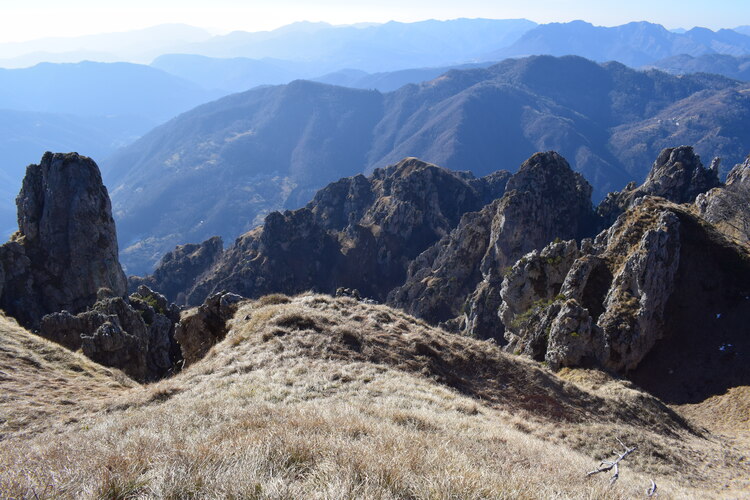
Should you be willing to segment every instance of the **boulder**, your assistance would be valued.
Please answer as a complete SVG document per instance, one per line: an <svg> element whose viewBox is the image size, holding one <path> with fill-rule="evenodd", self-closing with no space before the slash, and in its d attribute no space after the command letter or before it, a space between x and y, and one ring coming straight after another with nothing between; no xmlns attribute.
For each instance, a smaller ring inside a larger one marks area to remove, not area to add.
<svg viewBox="0 0 750 500"><path fill-rule="evenodd" d="M220 292L209 297L201 306L183 311L175 332L175 338L179 345L185 366L192 364L203 358L211 347L225 338L228 331L227 322L233 317L243 297L229 292Z"/></svg>

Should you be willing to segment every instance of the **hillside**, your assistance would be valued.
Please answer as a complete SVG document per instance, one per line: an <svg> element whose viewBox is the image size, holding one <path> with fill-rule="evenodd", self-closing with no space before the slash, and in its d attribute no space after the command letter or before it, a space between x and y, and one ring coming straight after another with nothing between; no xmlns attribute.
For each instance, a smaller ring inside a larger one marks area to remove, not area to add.
<svg viewBox="0 0 750 500"><path fill-rule="evenodd" d="M81 354L71 352L59 345L31 333L20 327L15 320L0 312L0 387L3 395L0 399L0 442L19 437L26 438L61 425L77 423L79 418L84 418L111 404L111 398L139 385L118 371L100 366ZM7 494L7 483L0 479L0 490Z"/></svg>
<svg viewBox="0 0 750 500"><path fill-rule="evenodd" d="M534 152L554 149L570 159L574 169L584 174L593 185L595 200L633 180L642 181L662 142L669 140L670 130L658 130L645 150L648 160L643 163L641 149L616 148L612 143L615 127L633 125L632 137L648 125L635 126L701 91L706 98L728 89L741 89L740 83L719 76L693 75L679 78L655 71L639 72L616 63L601 65L576 57L536 57L506 61L488 68L451 71L431 81L385 93L352 90L303 81L236 94L198 108L175 119L147 135L104 164L105 177L111 189L126 266L131 274L147 272L159 258L178 244L201 241L218 234L227 242L254 226L271 210L301 207L318 188L343 176L372 171L410 156L457 170L470 169L477 177L502 169L513 170ZM726 165L740 161L750 146L735 126L705 131L697 121L688 125L703 157L725 154ZM736 108L713 108L722 113L741 113ZM715 150L726 141L738 146Z"/></svg>
<svg viewBox="0 0 750 500"><path fill-rule="evenodd" d="M261 222L270 209L289 204L299 206L308 201L320 183L350 174L354 166L363 164L373 128L382 114L382 97L378 92L339 88L299 81L286 86L263 88L229 97L197 108L156 129L120 152L102 168L112 194L114 212L123 249L123 261L131 272L148 268L177 244L204 240L218 234L228 241Z"/></svg>
<svg viewBox="0 0 750 500"><path fill-rule="evenodd" d="M725 175L734 164L740 163L750 150L750 145L743 139L744 135L742 131L747 130L750 125L750 85L718 91L704 91L698 92L667 107L645 120L618 126L612 129L609 144L611 152L621 159L625 169L634 175L642 171L643 165L647 165L653 157L653 152L676 145L692 144L697 152L708 162L710 158L718 157L722 159L721 174Z"/></svg>
<svg viewBox="0 0 750 500"><path fill-rule="evenodd" d="M592 371L567 371L561 378L518 357L504 354L495 345L441 332L388 307L361 304L350 298L305 295L294 298L275 296L244 304L234 317L230 334L201 361L169 380L124 392L113 387L106 407L64 423L59 434L50 428L34 436L13 433L0 442L1 488L12 496L36 495L41 498L233 496L265 498L325 496L331 498L552 498L634 498L656 481L660 498L716 498L743 494L748 473L739 448L726 437L699 432L670 409L627 383ZM638 449L621 463L620 478L613 487L606 476L581 477L617 446L617 438ZM38 391L24 396L30 405L48 396ZM24 380L7 370L2 385ZM7 362L7 350L1 350L0 358Z"/></svg>

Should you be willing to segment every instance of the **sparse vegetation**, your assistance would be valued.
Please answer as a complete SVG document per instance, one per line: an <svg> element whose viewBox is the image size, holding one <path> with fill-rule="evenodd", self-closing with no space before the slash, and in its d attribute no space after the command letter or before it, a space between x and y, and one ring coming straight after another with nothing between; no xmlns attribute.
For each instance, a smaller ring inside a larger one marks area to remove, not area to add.
<svg viewBox="0 0 750 500"><path fill-rule="evenodd" d="M174 377L152 385L123 390L116 374L89 363L81 369L99 371L110 401L70 421L37 429L37 435L12 431L0 443L0 489L4 496L40 498L527 498L638 498L655 477L661 498L710 498L721 484L730 484L730 496L739 494L746 465L728 442L704 439L660 403L626 383L592 372L564 370L565 381L524 359L505 355L493 344L449 334L385 306L363 304L351 298L305 295L284 300L258 300L239 307L226 340L213 347L206 357ZM618 437L639 447L616 486L582 477L605 457ZM34 404L48 397L42 390L24 395L30 405L18 411L31 415ZM65 353L80 365L86 359ZM66 352L52 344L47 350Z"/></svg>
<svg viewBox="0 0 750 500"><path fill-rule="evenodd" d="M525 311L514 318L510 326L514 329L518 329L528 325L533 320L538 319L539 315L547 308L557 301L561 300L565 300L565 296L563 294L559 294L554 297L549 299L540 299L536 301Z"/></svg>

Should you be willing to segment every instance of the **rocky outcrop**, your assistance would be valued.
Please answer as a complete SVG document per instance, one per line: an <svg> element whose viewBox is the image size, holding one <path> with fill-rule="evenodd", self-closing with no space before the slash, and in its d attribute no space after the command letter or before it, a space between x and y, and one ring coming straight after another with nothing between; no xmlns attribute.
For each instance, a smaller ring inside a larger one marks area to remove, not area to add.
<svg viewBox="0 0 750 500"><path fill-rule="evenodd" d="M145 277L132 276L128 278L129 290L136 290L140 285L145 285L154 290L158 290L166 296L168 300L179 305L185 305L186 299L184 292L192 286L200 276L214 265L223 252L223 243L221 237L215 236L199 244L192 244L180 245L163 257L152 275Z"/></svg>
<svg viewBox="0 0 750 500"><path fill-rule="evenodd" d="M728 175L725 185L711 190L697 197L695 204L703 218L711 223L726 235L738 242L745 244L750 244L750 155L743 163L735 166Z"/></svg>
<svg viewBox="0 0 750 500"><path fill-rule="evenodd" d="M635 204L637 200L645 196L658 196L679 204L693 202L697 196L721 184L718 177L719 158L713 160L709 169L705 168L691 146L682 146L674 148L669 148L662 150L653 165L644 183L640 186L636 187L635 183L630 183L623 191L611 193L598 205L597 211L603 219L604 227L610 226L620 214Z"/></svg>
<svg viewBox="0 0 750 500"><path fill-rule="evenodd" d="M115 227L111 212L110 200L97 166L93 160L75 153L63 154L45 153L39 165L29 165L17 201L19 230L8 243L0 247L0 278L0 307L26 327L37 327L44 314L65 310L75 313L82 311L94 304L99 288L109 288L115 295L124 296L126 292L126 280L118 260L118 250Z"/></svg>
<svg viewBox="0 0 750 500"><path fill-rule="evenodd" d="M374 171L370 178L360 175L335 182L320 191L306 207L296 211L274 212L266 217L264 225L242 236L224 252L211 269L200 276L195 284L187 288L185 293L187 304L200 304L206 297L226 289L249 298L279 292L292 294L308 290L332 293L339 287L358 289L363 296L383 301L390 290L404 281L409 262L455 227L463 214L481 209L486 202L502 195L510 173L500 171L479 180L467 172L453 172L414 158L408 158L395 165Z"/></svg>
<svg viewBox="0 0 750 500"><path fill-rule="evenodd" d="M535 250L524 256L506 271L501 289L497 292L502 301L494 312L506 327L505 336L509 344L507 349L517 354L525 354L537 359L546 351L547 338L553 317L559 311L559 307L547 310L557 299L561 298L560 290L570 268L581 255L575 240L552 242L540 251ZM524 338L524 342L516 341Z"/></svg>
<svg viewBox="0 0 750 500"><path fill-rule="evenodd" d="M409 268L409 275L404 285L391 292L388 302L433 323L442 323L451 329L483 338L493 338L503 341L503 325L498 321L497 312L501 302L499 291L506 269L524 254L536 248L540 248L556 238L581 238L592 232L595 224L591 200L591 187L580 174L573 172L564 158L554 152L536 154L526 161L507 183L505 196L477 212L465 215L456 229L415 259Z"/></svg>
<svg viewBox="0 0 750 500"><path fill-rule="evenodd" d="M210 348L225 338L228 331L227 323L233 316L243 298L235 293L221 292L211 296L200 306L182 312L179 323L175 332L175 338L179 344L185 367L202 359Z"/></svg>
<svg viewBox="0 0 750 500"><path fill-rule="evenodd" d="M118 368L138 381L151 381L161 378L171 372L180 358L180 351L175 341L174 326L179 320L179 310L175 305L170 305L164 296L152 291L142 285L137 291L126 299L112 295L109 290L101 292L98 300L89 310L75 315L64 311L43 316L38 334L74 350L81 349L86 356L103 365Z"/></svg>
<svg viewBox="0 0 750 500"><path fill-rule="evenodd" d="M676 212L678 207L652 198L641 198L639 202L582 251L576 250L574 242L565 243L566 251L561 253L561 244L548 246L540 253L532 253L519 260L508 274L502 286L501 295L503 299L500 314L505 325L508 350L546 361L554 368L593 363L612 370L625 371L634 369L663 333L667 301L672 293L680 256L680 219Z"/></svg>
<svg viewBox="0 0 750 500"><path fill-rule="evenodd" d="M658 379L650 379L642 373L660 371L660 377L678 378L650 360L654 352L678 365L685 379L696 379L687 373L690 364L701 365L728 345L750 347L750 339L737 320L750 312L749 294L750 260L747 249L733 244L691 211L688 205L676 205L660 198L646 197L640 199L618 219L612 227L598 235L593 244L585 243L580 250L571 242L552 244L540 252L532 252L518 261L508 273L502 285L500 314L506 327L507 350L547 362L555 369L565 366L595 366L632 375L648 385L658 384ZM727 371L727 380L747 379L750 375L738 359L735 363L736 373L730 373L722 363L714 362L711 371ZM696 394L709 383L724 384L712 376L701 381L693 380ZM702 354L680 360L675 353L694 350L692 342ZM734 318L723 325L719 321L725 314Z"/></svg>
<svg viewBox="0 0 750 500"><path fill-rule="evenodd" d="M311 211L307 207L296 211L274 212L268 215L263 226L243 235L225 251L214 267L201 278L186 294L188 304L198 304L219 290L228 290L244 296L254 297L278 291L293 294L310 289L329 290L333 270L337 268L341 259L340 246L335 235L317 224Z"/></svg>

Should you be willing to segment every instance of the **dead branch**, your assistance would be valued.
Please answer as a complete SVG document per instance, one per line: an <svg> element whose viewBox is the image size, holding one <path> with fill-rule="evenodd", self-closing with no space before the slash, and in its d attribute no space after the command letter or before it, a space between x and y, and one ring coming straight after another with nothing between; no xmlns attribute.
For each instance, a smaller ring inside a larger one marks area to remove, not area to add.
<svg viewBox="0 0 750 500"><path fill-rule="evenodd" d="M597 469L587 473L586 476L591 476L600 473L615 470L610 480L610 484L614 484L619 477L619 463L637 449L636 445L629 449L618 437L619 444L624 448L624 452L620 453L616 451L612 452L617 456L614 460L608 461L602 461L599 465Z"/></svg>

